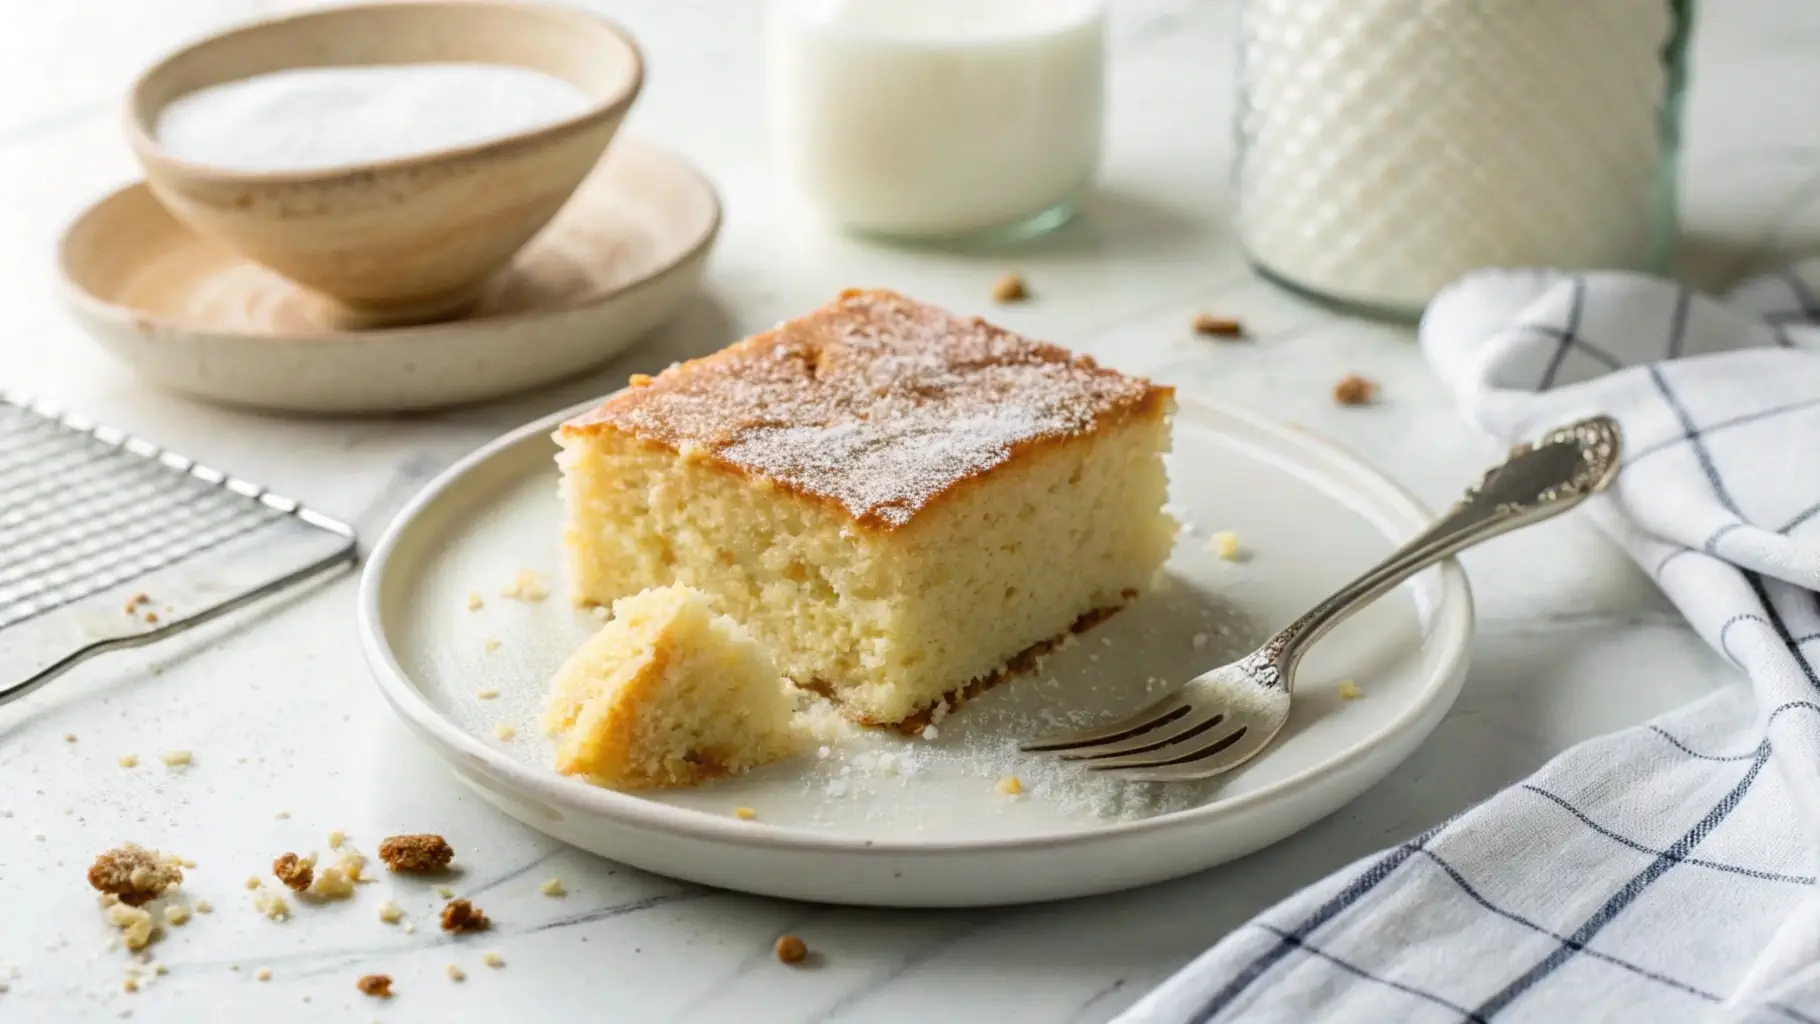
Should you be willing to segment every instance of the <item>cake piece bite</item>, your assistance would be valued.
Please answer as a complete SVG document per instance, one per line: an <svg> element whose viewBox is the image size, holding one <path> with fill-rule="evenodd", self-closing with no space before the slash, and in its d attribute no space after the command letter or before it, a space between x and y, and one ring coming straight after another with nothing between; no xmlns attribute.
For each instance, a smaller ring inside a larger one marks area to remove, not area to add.
<svg viewBox="0 0 1820 1024"><path fill-rule="evenodd" d="M701 590L766 646L786 676L835 700L849 718L865 724L901 726L990 683L1066 635L1125 603L1151 580L1173 546L1175 524L1164 511L1172 391L1046 344L885 291L849 291L827 306L709 356L643 379L558 429L571 579L583 603L603 603L677 581Z"/></svg>
<svg viewBox="0 0 1820 1024"><path fill-rule="evenodd" d="M678 584L649 590L613 602L612 617L566 661L554 678L543 719L543 728L555 738L557 770L612 788L633 789L692 785L787 757L798 750L799 738L792 721L796 697L763 649L732 619L714 614L703 594Z"/></svg>

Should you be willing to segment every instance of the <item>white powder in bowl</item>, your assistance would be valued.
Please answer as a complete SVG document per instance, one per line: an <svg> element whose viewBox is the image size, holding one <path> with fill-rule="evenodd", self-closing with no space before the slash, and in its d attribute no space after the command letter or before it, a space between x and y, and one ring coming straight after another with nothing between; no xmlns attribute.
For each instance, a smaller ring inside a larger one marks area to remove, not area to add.
<svg viewBox="0 0 1820 1024"><path fill-rule="evenodd" d="M556 123L584 113L591 103L587 95L570 83L541 72L506 65L445 63L407 65L303 68L265 74L205 88L176 99L159 114L155 130L158 143L168 154L183 160L243 171L311 170L373 162L478 144Z"/></svg>

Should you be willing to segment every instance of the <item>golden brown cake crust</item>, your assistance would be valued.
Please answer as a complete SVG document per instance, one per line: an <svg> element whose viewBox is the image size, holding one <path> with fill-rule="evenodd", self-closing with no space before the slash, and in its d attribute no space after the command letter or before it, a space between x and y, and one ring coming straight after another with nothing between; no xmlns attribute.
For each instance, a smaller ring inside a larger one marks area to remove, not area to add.
<svg viewBox="0 0 1820 1024"><path fill-rule="evenodd" d="M635 378L632 387L562 426L565 437L611 430L771 480L804 495L836 502L858 523L888 529L904 525L933 500L1042 444L1068 440L1126 418L1160 415L1168 408L1172 390L1100 367L1087 357L882 290L848 290L832 303L705 358L674 366L656 378Z"/></svg>

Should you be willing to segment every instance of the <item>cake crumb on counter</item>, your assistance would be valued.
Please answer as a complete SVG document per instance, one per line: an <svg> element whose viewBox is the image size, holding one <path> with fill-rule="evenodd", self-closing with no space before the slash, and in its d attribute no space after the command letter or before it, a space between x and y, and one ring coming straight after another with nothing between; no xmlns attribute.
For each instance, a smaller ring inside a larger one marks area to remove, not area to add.
<svg viewBox="0 0 1820 1024"><path fill-rule="evenodd" d="M1333 399L1337 405L1356 406L1369 404L1375 400L1379 389L1375 382L1354 373L1342 379L1333 388Z"/></svg>
<svg viewBox="0 0 1820 1024"><path fill-rule="evenodd" d="M110 896L104 912L108 922L120 931L120 940L129 951L139 951L149 944L153 936L155 923L151 913L143 908L126 903Z"/></svg>
<svg viewBox="0 0 1820 1024"><path fill-rule="evenodd" d="M490 921L484 912L465 899L456 899L450 901L443 909L440 916L441 926L444 931L455 933L461 933L487 930L490 926Z"/></svg>
<svg viewBox="0 0 1820 1024"><path fill-rule="evenodd" d="M484 648L486 652L490 653L497 650L501 647L501 641L495 638L488 638L484 643Z"/></svg>
<svg viewBox="0 0 1820 1024"><path fill-rule="evenodd" d="M1195 333L1204 336L1228 338L1238 338L1244 335L1243 324L1235 318L1216 316L1210 313L1203 312L1196 315L1191 323Z"/></svg>
<svg viewBox="0 0 1820 1024"><path fill-rule="evenodd" d="M454 898L454 889L444 886L437 886L434 890L437 896L446 900Z"/></svg>
<svg viewBox="0 0 1820 1024"><path fill-rule="evenodd" d="M500 691L496 688L489 687L479 690L476 695L479 700L490 700L497 699L500 695Z"/></svg>
<svg viewBox="0 0 1820 1024"><path fill-rule="evenodd" d="M123 768L132 768L137 766L138 761L136 755L132 754L126 754L120 756L117 761L118 765Z"/></svg>
<svg viewBox="0 0 1820 1024"><path fill-rule="evenodd" d="M391 990L392 980L389 975L379 974L370 974L357 979L357 987L360 992L370 997L389 999L394 995Z"/></svg>
<svg viewBox="0 0 1820 1024"><path fill-rule="evenodd" d="M196 913L205 914L209 914L213 912L213 907L212 902L206 899L200 899L195 904L194 909Z"/></svg>
<svg viewBox="0 0 1820 1024"><path fill-rule="evenodd" d="M992 287L991 296L994 302L1002 304L1026 301L1030 296L1028 287L1022 276L1016 273L1007 273L999 278Z"/></svg>
<svg viewBox="0 0 1820 1024"><path fill-rule="evenodd" d="M445 838L437 834L402 834L385 838L379 846L379 856L389 870L396 873L413 874L435 873L445 870L453 859L454 851Z"/></svg>
<svg viewBox="0 0 1820 1024"><path fill-rule="evenodd" d="M256 980L262 982L269 981L273 975L269 968L260 967L255 971L254 976Z"/></svg>
<svg viewBox="0 0 1820 1024"><path fill-rule="evenodd" d="M387 924L395 924L403 918L403 910L392 900L388 899L381 904L378 909L378 915L381 921Z"/></svg>
<svg viewBox="0 0 1820 1024"><path fill-rule="evenodd" d="M121 903L135 907L150 901L183 882L183 873L177 858L130 843L99 854L88 870L87 877L92 888L117 899Z"/></svg>
<svg viewBox="0 0 1820 1024"><path fill-rule="evenodd" d="M341 830L333 830L328 834L327 841L330 848L339 850L346 839L346 834Z"/></svg>
<svg viewBox="0 0 1820 1024"><path fill-rule="evenodd" d="M512 740L516 737L516 730L514 726L508 723L500 723L495 726L494 732L497 738L503 742L508 742Z"/></svg>
<svg viewBox="0 0 1820 1024"><path fill-rule="evenodd" d="M309 888L314 878L314 857L303 858L292 852L287 852L274 859L272 866L273 875L284 885L294 891L301 892Z"/></svg>
<svg viewBox="0 0 1820 1024"><path fill-rule="evenodd" d="M445 968L445 972L450 981L459 982L466 980L466 972L456 964L450 963Z"/></svg>
<svg viewBox="0 0 1820 1024"><path fill-rule="evenodd" d="M478 591L470 590L467 595L466 602L466 606L469 611L473 611L478 610L484 607L484 602Z"/></svg>
<svg viewBox="0 0 1820 1024"><path fill-rule="evenodd" d="M1240 559L1241 551L1239 540L1236 534L1232 531L1220 531L1212 536L1209 547L1223 560L1230 561L1236 561Z"/></svg>
<svg viewBox="0 0 1820 1024"><path fill-rule="evenodd" d="M274 921L287 921L290 915L290 906L283 896L260 885L255 889L254 900L256 909L268 919Z"/></svg>
<svg viewBox="0 0 1820 1024"><path fill-rule="evenodd" d="M181 926L189 921L191 914L191 909L183 903L172 903L164 908L163 915L165 922L173 926Z"/></svg>
<svg viewBox="0 0 1820 1024"><path fill-rule="evenodd" d="M177 749L164 752L160 756L161 761L168 767L175 768L191 765L193 758L192 752L186 749Z"/></svg>
<svg viewBox="0 0 1820 1024"><path fill-rule="evenodd" d="M777 959L786 964L796 964L802 962L808 956L808 950L804 941L794 935L786 934L777 939L774 949Z"/></svg>
<svg viewBox="0 0 1820 1024"><path fill-rule="evenodd" d="M551 878L540 884L540 892L544 895L552 897L561 897L567 894L566 889L559 878Z"/></svg>
<svg viewBox="0 0 1820 1024"><path fill-rule="evenodd" d="M1364 691L1351 679L1340 682L1338 688L1338 693L1341 699L1349 701L1361 699L1364 695Z"/></svg>
<svg viewBox="0 0 1820 1024"><path fill-rule="evenodd" d="M737 807L734 812L736 818L743 820L752 820L756 818L757 814L755 810L749 807Z"/></svg>
<svg viewBox="0 0 1820 1024"><path fill-rule="evenodd" d="M495 951L487 951L483 956L483 963L490 968L502 968L505 964L503 957Z"/></svg>

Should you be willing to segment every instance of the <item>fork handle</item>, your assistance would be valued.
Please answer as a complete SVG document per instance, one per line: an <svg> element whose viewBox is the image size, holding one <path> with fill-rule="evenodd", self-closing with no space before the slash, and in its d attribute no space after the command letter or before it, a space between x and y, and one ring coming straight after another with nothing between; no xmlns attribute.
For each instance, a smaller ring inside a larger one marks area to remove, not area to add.
<svg viewBox="0 0 1820 1024"><path fill-rule="evenodd" d="M1617 421L1601 415L1552 431L1535 443L1515 446L1506 461L1490 470L1444 516L1391 555L1343 587L1266 642L1254 659L1275 668L1279 685L1289 687L1296 662L1312 644L1341 621L1417 573L1483 541L1559 515L1607 487L1620 467L1621 437Z"/></svg>

